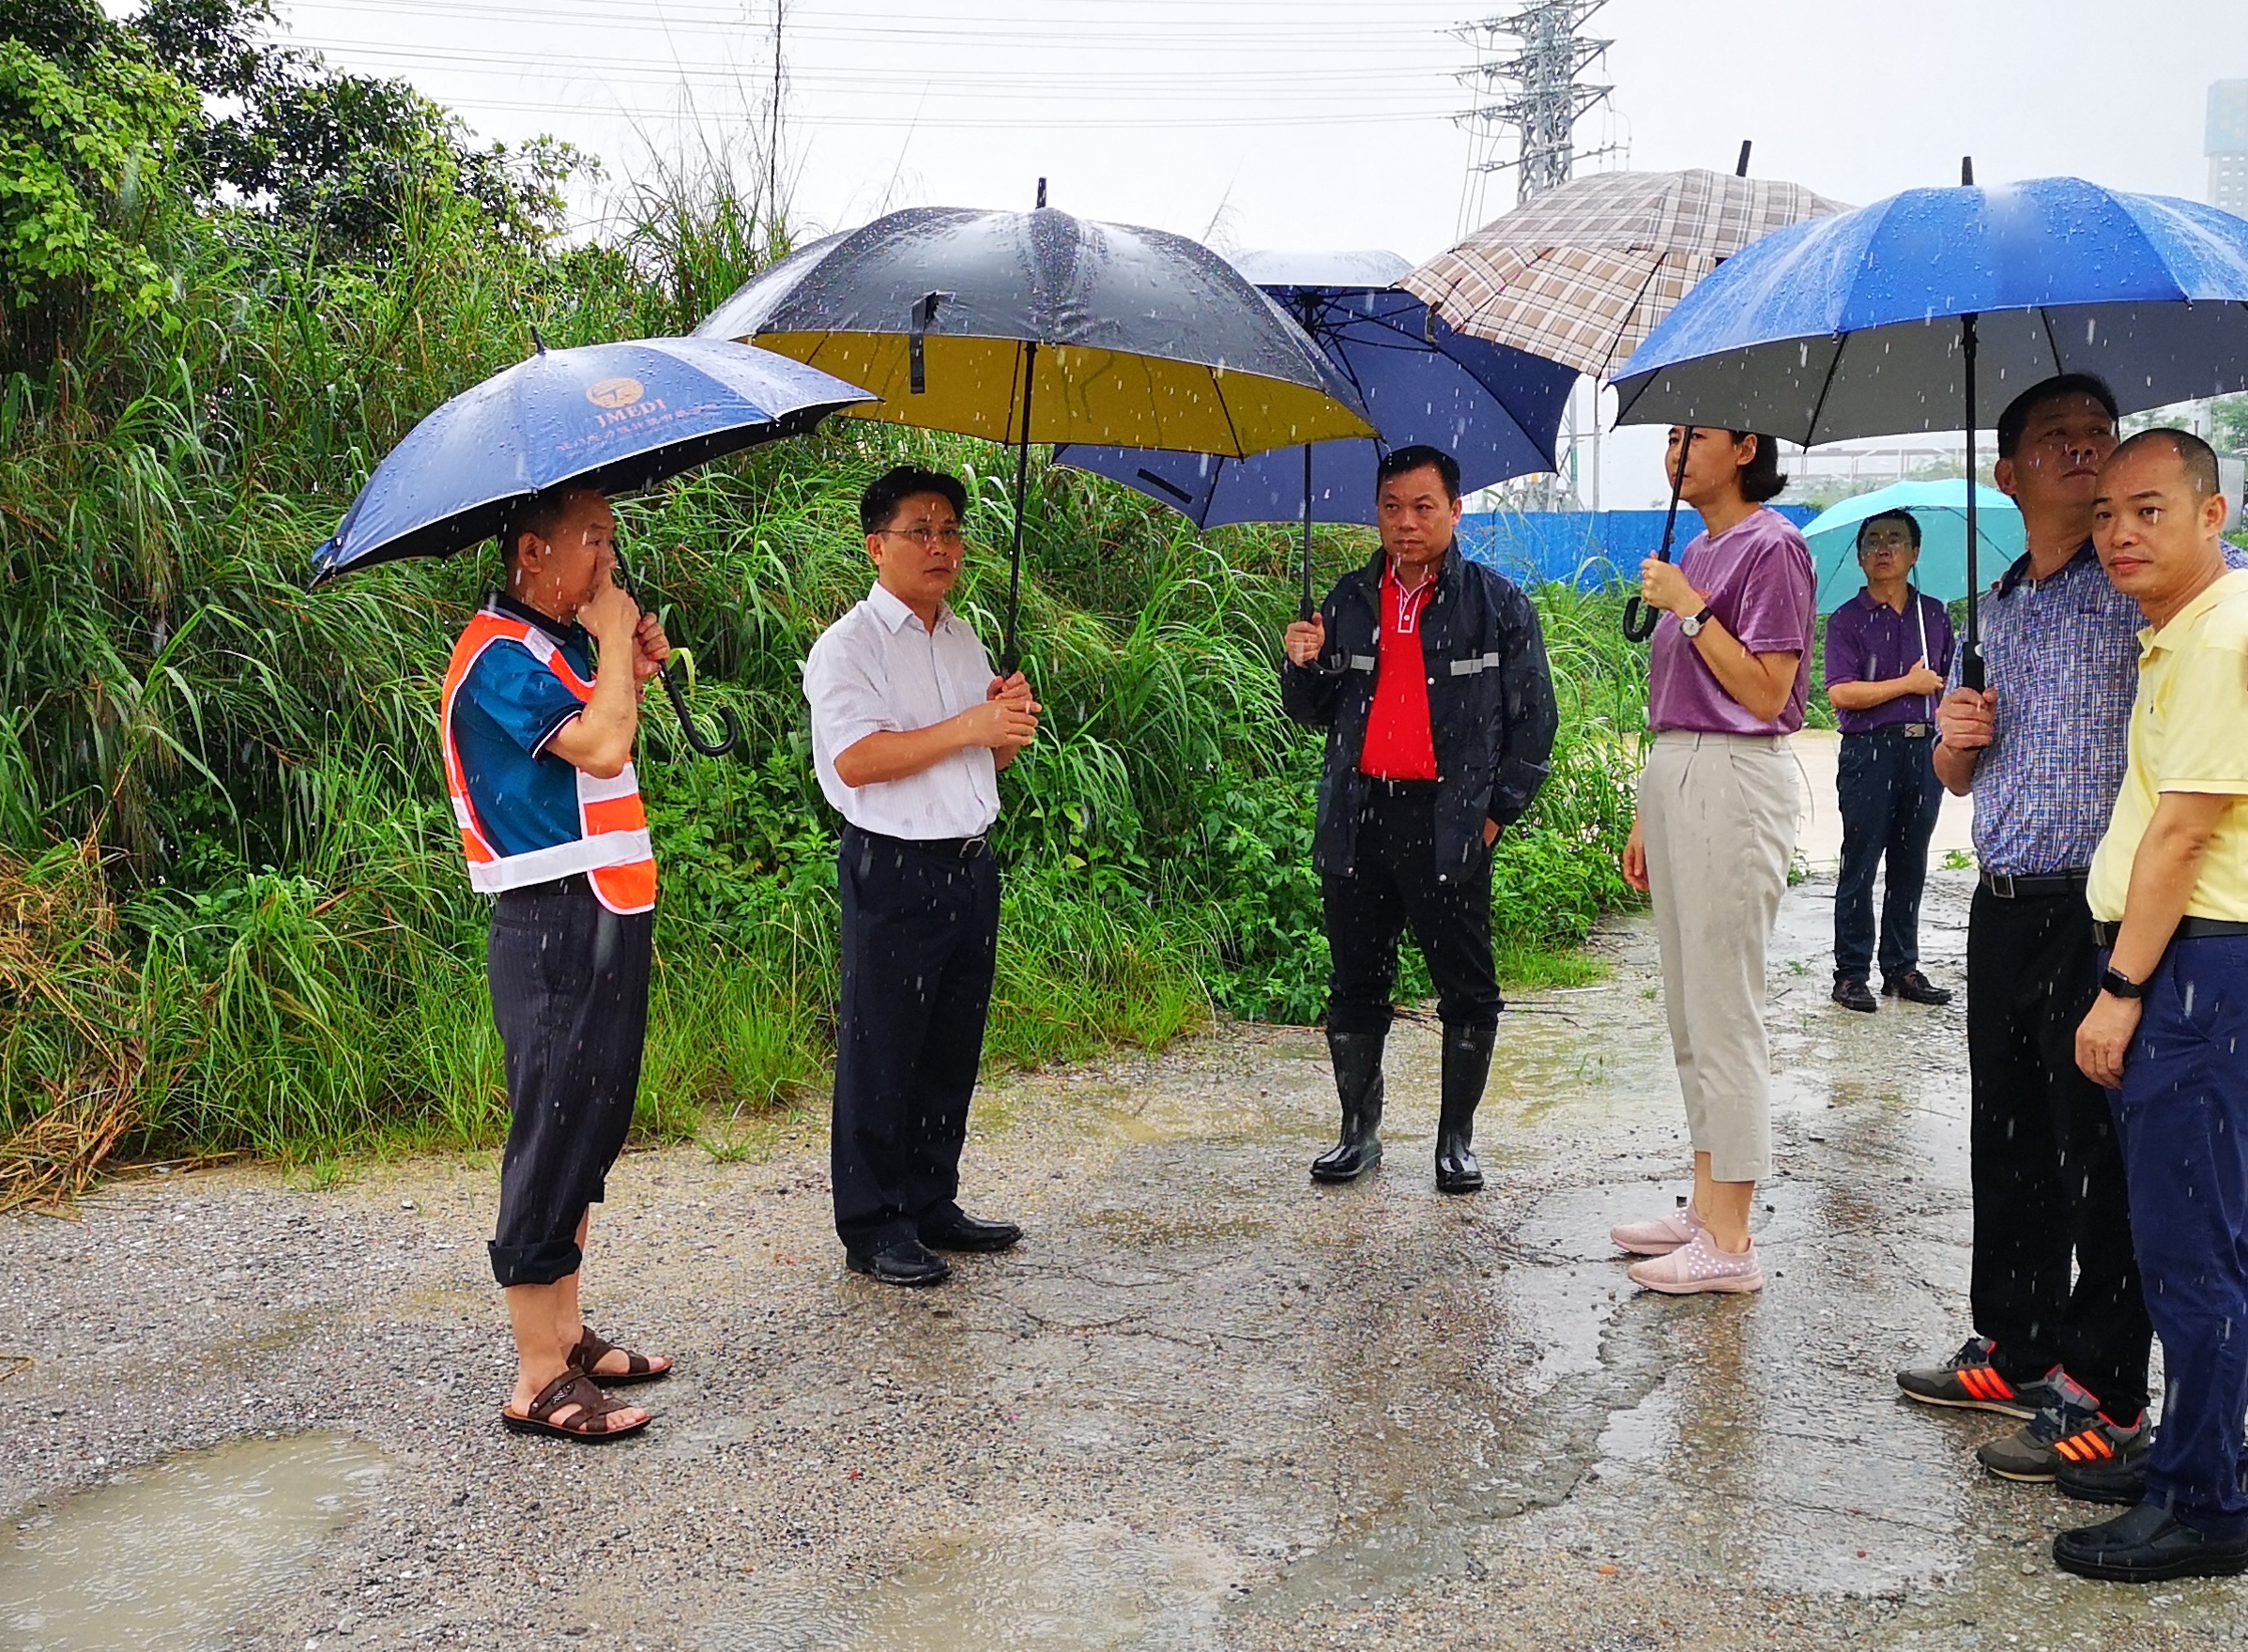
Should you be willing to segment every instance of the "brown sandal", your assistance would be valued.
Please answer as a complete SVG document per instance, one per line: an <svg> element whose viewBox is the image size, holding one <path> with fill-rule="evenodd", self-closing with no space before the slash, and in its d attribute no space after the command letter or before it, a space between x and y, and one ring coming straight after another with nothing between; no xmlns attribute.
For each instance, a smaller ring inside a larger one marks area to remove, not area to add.
<svg viewBox="0 0 2248 1652"><path fill-rule="evenodd" d="M499 1415L504 1427L512 1433L549 1436L590 1444L604 1443L639 1432L650 1418L630 1425L611 1426L608 1420L613 1414L630 1408L609 1399L582 1372L571 1369L549 1384L532 1401L528 1415L520 1415L502 1406ZM553 1421L554 1414L573 1406L578 1409L565 1423Z"/></svg>
<svg viewBox="0 0 2248 1652"><path fill-rule="evenodd" d="M569 1368L591 1378L595 1383L606 1386L628 1385L663 1380L674 1368L668 1363L661 1369L655 1369L650 1356L609 1343L589 1326L582 1326L580 1339L567 1357ZM612 1352L623 1353L629 1362L624 1373L609 1373L596 1370L600 1361Z"/></svg>

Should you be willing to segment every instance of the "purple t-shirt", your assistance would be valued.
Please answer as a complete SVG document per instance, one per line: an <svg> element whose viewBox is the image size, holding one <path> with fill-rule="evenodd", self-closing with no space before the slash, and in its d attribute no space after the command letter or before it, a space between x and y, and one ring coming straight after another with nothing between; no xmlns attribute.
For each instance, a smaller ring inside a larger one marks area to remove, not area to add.
<svg viewBox="0 0 2248 1652"><path fill-rule="evenodd" d="M1953 635L1947 610L1935 600L1916 591L1902 613L1862 590L1836 610L1828 619L1825 648L1825 681L1829 690L1839 683L1883 681L1901 677L1923 661L1941 678L1950 668ZM1866 711L1835 710L1839 729L1847 735L1914 724L1932 725L1936 696L1902 696Z"/></svg>
<svg viewBox="0 0 2248 1652"><path fill-rule="evenodd" d="M1778 512L1761 508L1714 540L1705 532L1689 543L1678 563L1693 589L1706 592L1716 620L1755 654L1796 652L1800 657L1792 694L1776 720L1757 719L1727 693L1700 655L1696 643L1682 635L1679 617L1665 612L1653 635L1650 656L1649 725L1652 729L1754 735L1787 735L1802 727L1809 689L1811 643L1814 616L1815 578L1812 561L1799 531Z"/></svg>

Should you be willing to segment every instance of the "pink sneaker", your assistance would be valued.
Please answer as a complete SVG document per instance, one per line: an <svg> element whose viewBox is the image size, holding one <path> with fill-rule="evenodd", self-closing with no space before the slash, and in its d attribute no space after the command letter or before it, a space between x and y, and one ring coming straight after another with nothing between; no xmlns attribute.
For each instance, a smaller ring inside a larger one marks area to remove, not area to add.
<svg viewBox="0 0 2248 1652"><path fill-rule="evenodd" d="M1644 1222L1618 1225L1611 1230L1612 1240L1619 1248L1637 1255L1653 1257L1666 1255L1688 1245L1704 1225L1691 1205L1688 1204L1673 1214Z"/></svg>
<svg viewBox="0 0 2248 1652"><path fill-rule="evenodd" d="M1761 1291L1766 1281L1752 1240L1746 1252L1735 1255L1719 1250L1705 1228L1697 1230L1688 1243L1666 1255L1634 1263L1629 1270L1630 1278L1641 1287L1668 1294L1680 1295L1703 1293L1751 1293Z"/></svg>

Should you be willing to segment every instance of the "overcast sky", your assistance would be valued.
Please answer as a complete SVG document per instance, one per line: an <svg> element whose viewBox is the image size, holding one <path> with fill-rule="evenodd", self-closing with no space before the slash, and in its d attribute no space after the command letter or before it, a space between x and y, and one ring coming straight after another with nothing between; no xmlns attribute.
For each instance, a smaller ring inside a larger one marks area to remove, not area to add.
<svg viewBox="0 0 2248 1652"><path fill-rule="evenodd" d="M1042 174L1053 205L1088 216L1161 226L1234 248L1387 248L1417 261L1444 249L1460 231L1468 139L1450 117L1468 99L1453 76L1474 54L1447 31L1478 10L1448 0L785 0L783 163L795 215L804 229L837 229L903 204L1028 207ZM1600 77L1613 84L1613 108L1580 124L1580 143L1629 145L1602 166L1730 168L1743 137L1755 140L1753 169L1858 205L1908 187L1953 182L1964 153L1985 183L2066 172L2120 188L2200 197L2206 187L2202 117L2210 81L2248 74L2248 0L2167 0L2133 6L2073 0L1609 0L1590 30L1613 41ZM290 38L356 70L404 76L491 138L563 137L602 157L614 186L660 152L718 141L751 161L772 103L773 0L278 0ZM1605 504L1643 504L1659 488L1652 446L1627 434L1608 449ZM1511 177L1491 183L1487 217L1513 203Z"/></svg>

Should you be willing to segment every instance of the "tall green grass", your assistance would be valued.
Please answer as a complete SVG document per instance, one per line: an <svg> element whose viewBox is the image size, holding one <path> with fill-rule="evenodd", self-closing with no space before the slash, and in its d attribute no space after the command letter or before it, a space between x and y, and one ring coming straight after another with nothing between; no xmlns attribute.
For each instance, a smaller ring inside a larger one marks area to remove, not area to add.
<svg viewBox="0 0 2248 1652"><path fill-rule="evenodd" d="M306 562L379 457L429 408L531 348L683 328L788 240L717 176L661 174L597 242L544 253L494 237L457 197L422 191L381 255L344 264L247 219L198 219L166 250L173 299L155 321L97 316L83 355L0 386L0 897L64 886L103 944L88 954L0 909L15 964L0 983L0 1131L43 1116L92 1059L84 1027L110 1027L140 1051L133 1082L142 1145L307 1156L385 1141L489 1143L506 1128L498 1049L483 991L482 907L467 894L436 764L436 687L451 637L494 571L488 553L379 571L308 595ZM1243 528L1202 535L1140 498L1080 474L1034 464L1022 637L1049 717L1040 741L1006 776L1000 846L1010 866L989 1054L1002 1063L1063 1060L1119 1041L1156 1047L1218 1011L1307 1021L1319 1012L1326 966L1308 849L1318 742L1278 714L1277 635L1292 613L1292 534ZM698 662L701 700L735 710L746 738L728 760L692 758L654 701L641 762L665 884L641 1125L687 1136L710 1117L793 1101L818 1085L832 1048L834 980L833 824L811 777L798 667L812 639L870 583L854 510L864 482L901 459L945 466L970 478L974 550L956 605L994 636L1012 514L1008 455L961 439L839 421L810 438L709 467L623 504L623 541L637 581ZM1538 592L1566 705L1552 783L1500 853L1496 914L1513 957L1534 960L1579 939L1622 891L1613 870L1644 677L1604 599ZM1363 534L1336 532L1319 543L1323 579L1367 554Z"/></svg>

